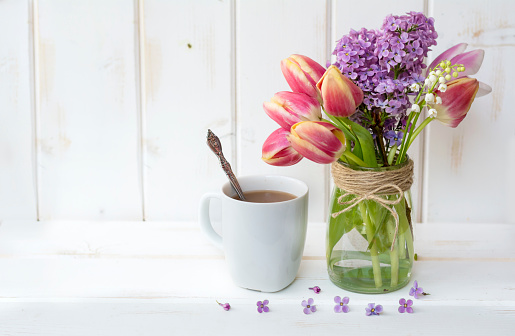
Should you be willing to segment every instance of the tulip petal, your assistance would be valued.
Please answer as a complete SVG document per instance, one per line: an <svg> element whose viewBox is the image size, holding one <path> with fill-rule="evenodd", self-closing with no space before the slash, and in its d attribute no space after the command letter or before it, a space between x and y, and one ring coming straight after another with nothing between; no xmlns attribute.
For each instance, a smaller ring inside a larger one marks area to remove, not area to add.
<svg viewBox="0 0 515 336"><path fill-rule="evenodd" d="M296 124L292 126L291 133L288 138L292 146L296 151L310 160L319 163L326 164L334 162L342 155L345 150L345 138L342 131L335 127L331 124L326 122L322 122L305 121Z"/></svg>
<svg viewBox="0 0 515 336"><path fill-rule="evenodd" d="M294 60L299 65L301 69L305 71L313 81L315 85L320 79L323 75L325 73L326 69L318 63L306 56L294 54L289 57Z"/></svg>
<svg viewBox="0 0 515 336"><path fill-rule="evenodd" d="M438 94L442 99L442 104L437 104L432 107L437 110L437 114L436 118L445 125L455 128L464 119L470 108L479 88L479 82L475 78L464 77L448 82L446 91Z"/></svg>
<svg viewBox="0 0 515 336"><path fill-rule="evenodd" d="M282 128L279 128L270 135L265 141L262 148L262 160L267 163L271 165L278 166L290 166L295 164L299 162L303 157L292 147L287 138L290 133Z"/></svg>
<svg viewBox="0 0 515 336"><path fill-rule="evenodd" d="M492 88L488 85L482 82L479 82L479 88L477 93L476 94L476 98L484 96L492 92Z"/></svg>
<svg viewBox="0 0 515 336"><path fill-rule="evenodd" d="M432 62L428 67L428 70L432 69L439 63L443 60L450 60L455 56L461 53L466 49L467 45L466 43L460 43L448 49L435 58Z"/></svg>
<svg viewBox="0 0 515 336"><path fill-rule="evenodd" d="M322 66L306 56L298 55L293 55L288 58L281 61L281 70L286 80L292 91L297 92L304 93L316 99L321 103L322 102L319 90L315 85L324 72L325 70Z"/></svg>
<svg viewBox="0 0 515 336"><path fill-rule="evenodd" d="M320 80L317 84L322 96L325 112L333 116L342 117L348 117L356 112L356 108L363 100L364 95L362 90L348 78L342 74L336 66L333 65L328 68Z"/></svg>
<svg viewBox="0 0 515 336"><path fill-rule="evenodd" d="M343 132L330 123L324 122L301 122L295 125L297 126L292 128L292 133L295 133L305 140L311 143L324 152L330 154L341 147L345 141L345 137L343 136ZM342 134L342 138L338 136Z"/></svg>
<svg viewBox="0 0 515 336"><path fill-rule="evenodd" d="M441 123L447 126L452 128L456 128L463 120L467 115L468 114L466 114L461 117L455 119L445 118L437 118Z"/></svg>
<svg viewBox="0 0 515 336"><path fill-rule="evenodd" d="M479 70L483 61L484 57L484 50L480 49L476 49L468 52L459 54L454 57L450 60L452 64L463 64L465 67L465 71L459 73L459 77L462 77L471 75L476 74Z"/></svg>
<svg viewBox="0 0 515 336"><path fill-rule="evenodd" d="M278 92L272 98L270 102L264 102L263 107L267 115L287 131L289 131L292 125L300 121L313 120L318 120L322 117L320 105L316 99L302 93L288 92Z"/></svg>
<svg viewBox="0 0 515 336"><path fill-rule="evenodd" d="M317 163L326 164L334 162L335 160L333 157L322 151L307 141L294 137L290 135L288 139L291 143L292 147L301 155L307 157L308 159Z"/></svg>

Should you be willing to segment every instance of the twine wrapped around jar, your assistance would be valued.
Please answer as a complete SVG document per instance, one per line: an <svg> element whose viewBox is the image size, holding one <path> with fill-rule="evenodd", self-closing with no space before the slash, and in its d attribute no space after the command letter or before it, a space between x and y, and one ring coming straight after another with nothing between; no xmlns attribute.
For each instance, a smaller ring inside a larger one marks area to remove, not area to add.
<svg viewBox="0 0 515 336"><path fill-rule="evenodd" d="M408 162L403 166L397 169L380 171L356 170L341 164L334 162L331 167L331 171L335 185L345 192L337 200L340 205L350 205L342 210L331 214L333 219L345 212L350 210L364 200L372 200L378 203L389 211L395 219L396 223L394 235L391 248L393 249L398 232L399 222L399 218L393 206L400 203L403 200L404 192L409 190L413 183L413 174L414 164L412 160L408 158ZM396 200L389 200L381 196L399 194L399 196ZM344 197L350 194L353 194L357 196L349 201L343 201Z"/></svg>

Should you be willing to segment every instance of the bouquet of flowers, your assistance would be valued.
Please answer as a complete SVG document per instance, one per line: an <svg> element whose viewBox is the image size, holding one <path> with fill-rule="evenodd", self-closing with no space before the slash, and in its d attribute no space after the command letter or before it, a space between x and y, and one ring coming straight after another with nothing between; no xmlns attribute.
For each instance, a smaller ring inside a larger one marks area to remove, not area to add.
<svg viewBox="0 0 515 336"><path fill-rule="evenodd" d="M434 19L425 17L422 13L411 12L401 16L387 15L380 30L353 30L339 40L333 53L337 60L326 69L308 57L300 55L293 55L281 61L281 68L286 80L293 92L278 92L264 106L265 113L282 127L268 137L263 146L262 159L270 165L285 166L296 164L304 157L318 163L327 164L339 159L348 163L368 167L387 166L404 162L408 149L422 129L435 119L450 127L457 127L466 116L475 98L489 93L491 89L486 85L469 76L475 74L480 68L485 52L480 49L464 52L467 46L464 42L457 45L440 54L427 68L424 61L431 46L436 45L437 34L434 28ZM418 125L419 118L425 107L428 116ZM322 118L322 109L328 119Z"/></svg>
<svg viewBox="0 0 515 336"><path fill-rule="evenodd" d="M335 61L327 69L308 57L301 55L293 55L281 61L281 70L292 91L277 92L263 107L268 116L281 126L265 140L262 150L262 159L270 165L289 166L297 163L304 157L317 163L331 164L336 188L330 208L331 216L328 229L327 250L329 272L332 281L349 290L361 291L356 284L342 285L341 278L366 280L371 278L370 293L396 289L406 284L410 274L413 252L409 195L405 198L412 181L412 163L406 154L415 139L427 125L436 119L446 126L455 128L464 120L475 98L489 93L492 89L471 76L479 70L485 52L479 49L465 52L467 45L463 42L442 53L427 66L424 62L437 38L433 19L415 11L402 16L388 15L379 30L352 30L338 41L333 53ZM353 256L340 245L346 233L358 234L367 247L360 250L366 257ZM369 269L347 267L344 260L363 258L370 262ZM373 170L386 176L386 180L377 180L369 175L350 174L350 170L365 172ZM385 275L389 281L388 287L382 283ZM389 270L381 270L386 263ZM403 172L394 176L396 170Z"/></svg>

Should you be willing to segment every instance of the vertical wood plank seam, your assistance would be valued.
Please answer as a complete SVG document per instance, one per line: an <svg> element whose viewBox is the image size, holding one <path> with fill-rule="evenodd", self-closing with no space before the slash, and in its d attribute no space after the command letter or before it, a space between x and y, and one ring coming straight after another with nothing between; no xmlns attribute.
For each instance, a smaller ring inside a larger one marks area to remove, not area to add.
<svg viewBox="0 0 515 336"><path fill-rule="evenodd" d="M326 0L326 38L326 48L325 55L326 61L332 62L331 56L332 54L332 45L334 40L334 36L333 21L334 23L333 14L333 0ZM325 189L324 198L324 203L326 206L323 212L323 218L319 220L323 222L325 221L328 215L328 205L330 200L331 194L331 176L329 168L329 165L326 165L324 172L324 191ZM324 67L327 64L323 64Z"/></svg>
<svg viewBox="0 0 515 336"><path fill-rule="evenodd" d="M238 150L240 146L238 139L238 106L237 73L238 69L237 64L237 15L236 0L230 0L230 40L231 45L230 60L231 64L230 68L231 74L230 73L231 83L230 89L231 91L231 125L231 137L233 145L232 148L232 160L235 166L233 169L236 173L237 176L240 175L240 157L238 154Z"/></svg>
<svg viewBox="0 0 515 336"><path fill-rule="evenodd" d="M144 5L144 0L134 0L135 16L135 62L137 67L136 72L136 89L138 121L139 125L138 132L138 144L140 180L140 186L141 196L140 194L142 213L142 220L146 221L146 156L145 145L146 123L146 75L145 38Z"/></svg>
<svg viewBox="0 0 515 336"><path fill-rule="evenodd" d="M40 161L40 148L38 145L38 140L40 132L40 101L39 62L39 44L40 40L39 33L39 0L29 0L29 21L31 25L29 32L29 66L30 78L29 80L31 91L32 126L33 146L32 160L33 164L33 178L36 212L36 220L40 222Z"/></svg>
<svg viewBox="0 0 515 336"><path fill-rule="evenodd" d="M425 174L427 170L425 169L426 155L425 145L427 140L427 135L429 128L426 128L423 135L422 135L419 140L418 150L421 151L421 155L419 155L419 167L417 168L418 178L418 189L414 191L417 193L417 204L412 205L417 209L416 213L415 222L421 223L425 223L424 217L424 213L427 211L424 207L425 194L424 190L426 189L425 182ZM428 11L428 0L423 0L423 11L424 15L429 16ZM428 61L426 58L425 62L428 66Z"/></svg>
<svg viewBox="0 0 515 336"><path fill-rule="evenodd" d="M427 127L423 132L422 143L422 167L421 171L422 179L422 183L418 184L421 190L419 194L420 199L419 203L420 215L416 217L419 218L421 223L428 223L428 210L429 206L428 203L428 198L429 178L427 173L429 170L429 156L430 137L431 127ZM427 17L433 15L433 7L429 4L430 0L424 0L424 13Z"/></svg>

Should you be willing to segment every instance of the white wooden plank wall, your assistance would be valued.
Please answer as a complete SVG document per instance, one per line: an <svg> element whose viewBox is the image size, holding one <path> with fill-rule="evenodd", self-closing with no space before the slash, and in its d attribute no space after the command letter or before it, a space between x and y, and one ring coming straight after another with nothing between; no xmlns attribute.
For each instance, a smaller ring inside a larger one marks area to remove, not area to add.
<svg viewBox="0 0 515 336"><path fill-rule="evenodd" d="M38 155L39 219L142 219L142 205L138 138L139 132L136 86L135 39L135 16L133 3L125 0L95 1L36 0L34 10L38 20L35 29L36 67L39 77L36 87L39 92L39 98L36 102L36 116L38 124L37 149Z"/></svg>
<svg viewBox="0 0 515 336"><path fill-rule="evenodd" d="M485 50L485 56L482 68L475 77L493 87L493 93L476 100L464 121L455 129L450 129L435 122L430 125L426 140L426 173L424 185L424 220L430 222L446 221L459 222L479 222L484 221L504 223L515 223L515 218L511 212L515 203L515 197L513 191L515 187L515 133L513 129L515 122L515 115L509 100L514 91L513 75L515 71L514 57L515 53L515 1L468 1L464 0L448 2L431 0L429 4L429 15L435 17L435 27L439 33L438 44L433 50L436 55L457 43L465 42L469 44L467 51L480 48Z"/></svg>
<svg viewBox="0 0 515 336"><path fill-rule="evenodd" d="M303 54L324 65L328 59L326 43L327 25L327 7L325 2L317 0L261 1L248 1L242 0L236 2L236 65L237 75L236 79L237 89L237 140L239 173L243 175L266 173L289 175L305 181L310 189L310 203L309 216L310 220L324 221L328 201L329 191L327 180L328 176L328 168L305 159L293 167L276 167L268 165L261 160L261 148L264 141L279 126L264 113L262 106L263 102L270 100L277 91L290 91L280 69L280 61L292 54Z"/></svg>
<svg viewBox="0 0 515 336"><path fill-rule="evenodd" d="M513 84L507 80L513 71L514 5L510 2L408 0L395 2L334 0L271 0L263 1L229 0L174 1L154 0L67 1L63 0L1 0L0 8L0 219L42 219L195 220L199 197L226 181L216 159L205 144L205 133L209 127L221 138L226 156L238 175L269 173L289 175L305 180L310 187L310 221L324 221L331 186L328 168L306 160L289 168L268 166L260 160L262 143L277 126L262 110L262 104L276 92L289 89L279 68L280 60L294 53L304 54L325 65L337 40L351 28L378 28L387 14L402 14L408 10L423 11L434 17L439 36L436 54L459 42L468 42L471 48L483 48L486 52L484 64L477 77L494 88L493 94L478 100L461 126L452 130L435 123L430 125L430 131L413 146L410 154L417 164L416 181L413 189L418 219L428 222L473 221L513 222L508 209L515 201L511 188L515 186L515 136L510 127L515 121L508 107L508 93L513 91Z"/></svg>
<svg viewBox="0 0 515 336"><path fill-rule="evenodd" d="M31 64L32 52L30 37L31 26L29 20L30 6L27 1L8 0L0 2L0 220L9 218L28 219L34 219L37 215L36 211L35 156L34 150L35 134L35 127L32 102L33 93Z"/></svg>
<svg viewBox="0 0 515 336"><path fill-rule="evenodd" d="M142 48L145 90L141 93L144 99L143 119L144 123L143 145L144 150L145 218L152 220L191 220L196 218L198 200L203 193L219 186L227 180L216 158L206 145L206 135L208 127L220 138L225 155L233 167L237 168L234 153L234 117L233 82L234 72L232 24L233 3L229 1L190 1L146 0L140 2L140 32Z"/></svg>

